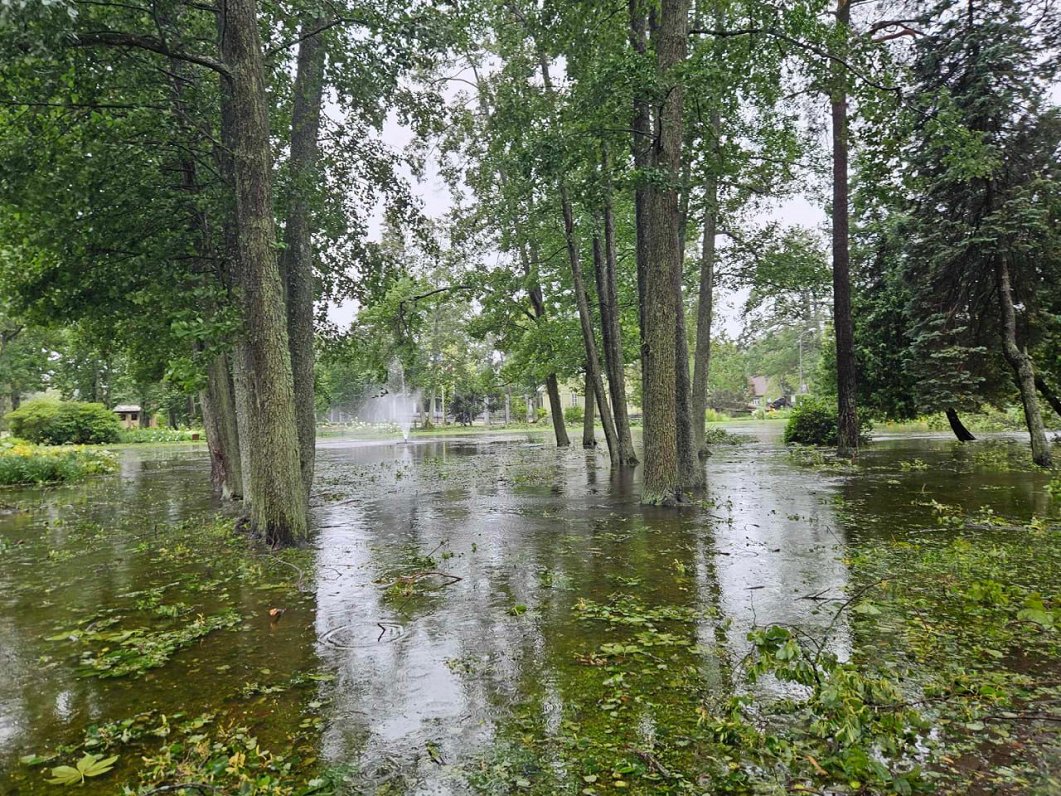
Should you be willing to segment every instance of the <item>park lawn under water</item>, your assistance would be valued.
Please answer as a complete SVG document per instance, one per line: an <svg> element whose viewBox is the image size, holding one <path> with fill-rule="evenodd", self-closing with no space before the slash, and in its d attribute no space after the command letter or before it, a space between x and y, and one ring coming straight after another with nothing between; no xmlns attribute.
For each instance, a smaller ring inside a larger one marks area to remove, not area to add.
<svg viewBox="0 0 1061 796"><path fill-rule="evenodd" d="M0 668L0 794L60 793L51 769L85 762L83 793L109 794L196 782L186 793L858 793L862 792L1057 793L1061 763L1061 661L1059 657L1061 530L1048 474L1028 470L1023 446L1002 439L962 446L940 437L895 436L875 443L853 467L814 454L792 455L779 444L777 426L742 424L743 445L719 445L707 464L708 490L702 505L676 511L638 506L636 475L610 474L602 452L557 451L539 434L411 442L328 440L320 444L312 548L280 553L261 551L239 536L209 490L207 457L201 449L123 450L120 473L72 486L0 492Z"/></svg>

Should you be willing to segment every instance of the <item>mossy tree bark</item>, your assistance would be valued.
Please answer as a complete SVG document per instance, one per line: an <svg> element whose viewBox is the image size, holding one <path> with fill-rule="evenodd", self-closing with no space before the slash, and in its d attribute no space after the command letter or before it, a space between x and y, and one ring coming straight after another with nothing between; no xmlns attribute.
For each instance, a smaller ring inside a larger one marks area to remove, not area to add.
<svg viewBox="0 0 1061 796"><path fill-rule="evenodd" d="M276 236L272 191L272 162L264 65L255 0L223 0L220 13L224 21L220 48L230 72L238 256L237 285L243 318L244 360L249 415L250 487L253 498L249 510L250 529L271 544L290 544L304 540L307 534L307 500L302 485L293 382L283 287L276 251Z"/></svg>
<svg viewBox="0 0 1061 796"><path fill-rule="evenodd" d="M289 166L291 190L288 197L283 249L280 262L286 288L287 323L291 363L294 381L295 407L303 488L308 496L312 485L315 459L316 413L314 390L314 308L315 294L311 199L317 182L318 149L325 60L325 48L318 34L306 36L299 44L293 94ZM312 16L302 26L303 31L319 29L322 21Z"/></svg>
<svg viewBox="0 0 1061 796"><path fill-rule="evenodd" d="M684 94L680 81L674 81L673 70L686 59L689 0L662 0L659 13L660 24L654 38L658 74L663 85L670 84L659 109L657 131L652 148L652 163L660 175L647 188L646 217L647 260L644 278L643 362L645 406L644 425L644 466L642 503L669 505L683 501L684 489L680 443L679 413L684 411L688 422L687 392L684 409L679 395L678 344L682 257L680 240L681 220L678 180L681 172L683 109Z"/></svg>
<svg viewBox="0 0 1061 796"><path fill-rule="evenodd" d="M705 207L703 223L703 235L700 262L696 333L692 393L692 415L695 447L699 456L707 454L704 445L711 349L711 327L713 319L713 292L716 254L718 181L716 175L710 174L705 181Z"/></svg>

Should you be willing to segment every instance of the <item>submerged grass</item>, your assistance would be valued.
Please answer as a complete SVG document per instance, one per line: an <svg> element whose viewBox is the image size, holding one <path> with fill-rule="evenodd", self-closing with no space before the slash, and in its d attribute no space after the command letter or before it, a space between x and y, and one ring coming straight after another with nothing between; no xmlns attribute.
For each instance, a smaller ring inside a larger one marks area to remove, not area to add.
<svg viewBox="0 0 1061 796"><path fill-rule="evenodd" d="M117 459L111 452L98 448L79 446L42 446L17 440L0 440L0 486L34 485L75 481L89 476L114 472L117 468Z"/></svg>
<svg viewBox="0 0 1061 796"><path fill-rule="evenodd" d="M853 582L848 597L826 611L835 618L823 635L775 624L749 633L750 653L739 661L726 658L728 623L716 621L712 637L697 633L694 613L680 605L647 605L634 595L616 594L605 604L583 599L575 605L578 622L604 623L614 640L585 649L575 640L557 644L556 678L546 685L526 685L534 697L520 704L502 725L495 747L469 775L480 793L593 794L614 793L837 793L1045 794L1058 792L1061 707L1061 607L1053 590L1061 580L1061 527L1039 520L1021 525L995 519L996 529L984 532L982 516L961 522L975 536L933 531L924 540L864 544L849 558ZM843 613L851 630L853 652L843 661L832 650L831 627Z"/></svg>

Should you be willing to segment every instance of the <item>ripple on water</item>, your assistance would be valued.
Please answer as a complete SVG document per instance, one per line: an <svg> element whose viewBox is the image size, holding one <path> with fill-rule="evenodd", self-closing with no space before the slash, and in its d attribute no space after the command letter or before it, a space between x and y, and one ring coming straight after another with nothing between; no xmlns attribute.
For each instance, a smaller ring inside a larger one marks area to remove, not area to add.
<svg viewBox="0 0 1061 796"><path fill-rule="evenodd" d="M381 621L376 623L366 622L359 622L341 626L331 629L319 637L320 642L340 649L361 648L370 647L396 641L405 634L405 627L399 623L386 621Z"/></svg>

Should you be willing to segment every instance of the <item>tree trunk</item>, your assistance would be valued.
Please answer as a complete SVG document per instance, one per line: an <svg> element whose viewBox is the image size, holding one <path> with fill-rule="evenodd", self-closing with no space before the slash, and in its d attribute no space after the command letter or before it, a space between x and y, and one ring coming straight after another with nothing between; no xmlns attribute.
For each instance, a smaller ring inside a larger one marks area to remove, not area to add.
<svg viewBox="0 0 1061 796"><path fill-rule="evenodd" d="M692 415L695 445L698 455L707 455L704 443L706 427L706 413L708 406L708 388L711 348L711 327L713 319L713 290L716 253L718 180L712 171L705 180L705 210L703 224L703 238L701 254L692 394ZM717 129L717 114L712 115L712 128Z"/></svg>
<svg viewBox="0 0 1061 796"><path fill-rule="evenodd" d="M620 464L618 445L614 424L606 402L604 386L600 370L600 361L597 349L591 312L582 273L578 243L575 235L573 209L565 186L562 183L560 188L565 237L586 357L587 378L591 381L595 397L600 410L601 420L612 465ZM599 237L594 237L594 260L601 258Z"/></svg>
<svg viewBox="0 0 1061 796"><path fill-rule="evenodd" d="M550 414L557 443L557 447L569 447L570 443L565 424L559 391L558 378L554 372L546 376L546 387L550 408ZM528 402L528 422L533 423L537 420L533 402Z"/></svg>
<svg viewBox="0 0 1061 796"><path fill-rule="evenodd" d="M1004 260L1000 260L996 266L997 283L1002 319L1002 334L1003 352L1016 377L1022 401L1026 423L1031 439L1032 458L1035 464L1044 467L1052 467L1052 457L1039 407L1033 366L1027 352L1019 347L1016 334L1016 315L1013 303L1011 284L1008 266Z"/></svg>
<svg viewBox="0 0 1061 796"><path fill-rule="evenodd" d="M1049 386L1041 374L1036 373L1035 378L1035 383L1040 393L1048 403L1058 417L1061 417L1061 400L1058 396Z"/></svg>
<svg viewBox="0 0 1061 796"><path fill-rule="evenodd" d="M211 472L213 485L221 494L223 499L238 499L242 496L243 488L234 398L227 356L223 354L214 358L207 367L207 384L200 394L200 401L206 438L211 457Z"/></svg>
<svg viewBox="0 0 1061 796"><path fill-rule="evenodd" d="M648 267L648 186L643 179L639 179L633 189L633 222L636 247L638 278L638 327L642 364L642 411L647 413L648 394L644 390L645 324L645 277ZM648 167L653 139L653 119L650 106L643 92L633 92L633 115L630 122L630 151L633 157L633 169L642 175ZM644 0L628 0L630 19L630 46L638 55L645 56L648 51L648 11Z"/></svg>
<svg viewBox="0 0 1061 796"><path fill-rule="evenodd" d="M945 413L951 428L956 437L959 442L975 441L975 437L963 424L955 409L951 408L946 408Z"/></svg>
<svg viewBox="0 0 1061 796"><path fill-rule="evenodd" d="M594 411L595 399L592 383L587 369L585 382L584 403L583 433L582 444L583 448L595 448L596 446Z"/></svg>
<svg viewBox="0 0 1061 796"><path fill-rule="evenodd" d="M831 100L833 155L832 238L834 327L836 353L838 409L838 455L853 456L857 452L859 432L856 401L856 380L853 326L850 291L848 157L848 117L846 79L843 65L835 64L834 69L835 83ZM848 0L837 0L837 24L843 36L847 36L850 23L850 8Z"/></svg>
<svg viewBox="0 0 1061 796"><path fill-rule="evenodd" d="M604 226L604 250L603 267L595 260L595 270L601 317L602 334L608 383L619 451L619 465L635 466L638 462L632 439L626 396L626 380L618 297L616 240L609 171L610 163L605 149L602 159L602 169L605 175L603 218Z"/></svg>
<svg viewBox="0 0 1061 796"><path fill-rule="evenodd" d="M676 407L679 463L681 481L683 490L699 490L705 486L704 471L700 464L692 414L692 388L689 369L689 356L681 282L679 282L676 300L676 342L675 347L676 397ZM683 252L683 246L679 245L679 251Z"/></svg>
<svg viewBox="0 0 1061 796"><path fill-rule="evenodd" d="M688 421L688 403L682 409L679 399L678 352L679 311L681 290L680 209L676 182L681 169L683 87L678 81L667 91L659 112L658 133L654 139L652 164L661 172L661 178L647 187L646 227L648 254L644 279L644 330L643 369L645 405L644 424L644 465L642 503L672 505L683 500L683 476L679 445L679 413L684 410ZM666 85L673 79L672 72L685 60L688 0L662 0L659 29L655 37L657 66L661 84Z"/></svg>
<svg viewBox="0 0 1061 796"><path fill-rule="evenodd" d="M546 310L542 290L537 277L538 251L532 242L528 242L526 246L521 245L519 249L533 315L537 321L546 316ZM556 373L550 373L546 378L546 385L550 398L550 413L557 447L570 447L570 441L560 404ZM528 413L528 422L534 422L534 418Z"/></svg>
<svg viewBox="0 0 1061 796"><path fill-rule="evenodd" d="M293 381L284 302L284 290L276 254L276 237L272 197L272 163L264 64L259 35L256 0L223 0L221 17L224 21L221 52L231 71L238 258L237 272L245 345L245 372L248 390L250 444L251 530L271 544L292 544L307 537L307 500L302 486Z"/></svg>
<svg viewBox="0 0 1061 796"><path fill-rule="evenodd" d="M289 177L291 182L280 267L286 282L287 322L292 372L294 381L295 403L302 481L307 497L312 486L315 456L316 420L314 385L314 309L315 291L313 265L311 197L315 191L317 180L318 140L320 126L325 50L320 35L310 35L300 41L294 82L290 142ZM312 17L302 24L302 31L318 29L322 20Z"/></svg>

